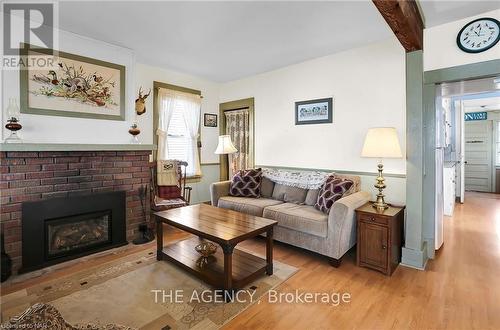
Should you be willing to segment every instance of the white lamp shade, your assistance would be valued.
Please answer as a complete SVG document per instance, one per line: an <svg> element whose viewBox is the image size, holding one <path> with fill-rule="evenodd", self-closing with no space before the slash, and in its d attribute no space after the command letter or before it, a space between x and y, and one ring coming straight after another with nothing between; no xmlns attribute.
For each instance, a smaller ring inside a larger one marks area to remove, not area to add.
<svg viewBox="0 0 500 330"><path fill-rule="evenodd" d="M361 154L362 157L381 158L401 158L402 154L400 145L396 129L391 127L377 127L375 128L370 128L367 133L365 139L363 147Z"/></svg>
<svg viewBox="0 0 500 330"><path fill-rule="evenodd" d="M238 151L231 141L230 135L223 135L219 137L218 145L215 151L215 154L229 154L234 153Z"/></svg>

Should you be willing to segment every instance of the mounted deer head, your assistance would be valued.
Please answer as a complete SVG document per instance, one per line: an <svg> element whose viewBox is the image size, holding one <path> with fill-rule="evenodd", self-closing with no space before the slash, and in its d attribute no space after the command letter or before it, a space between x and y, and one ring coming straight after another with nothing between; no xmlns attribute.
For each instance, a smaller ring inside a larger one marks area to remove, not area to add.
<svg viewBox="0 0 500 330"><path fill-rule="evenodd" d="M148 93L143 95L142 92L142 87L140 87L139 92L138 98L135 101L135 108L137 115L141 115L145 113L146 111L145 101L150 94L151 92L151 88Z"/></svg>

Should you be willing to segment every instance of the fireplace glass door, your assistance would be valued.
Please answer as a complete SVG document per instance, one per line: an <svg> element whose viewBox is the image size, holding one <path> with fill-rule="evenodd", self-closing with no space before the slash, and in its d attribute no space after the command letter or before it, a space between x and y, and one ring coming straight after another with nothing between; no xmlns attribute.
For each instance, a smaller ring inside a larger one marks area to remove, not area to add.
<svg viewBox="0 0 500 330"><path fill-rule="evenodd" d="M111 243L111 210L96 212L85 214L55 219L49 219L45 221L46 245L47 255L48 259L81 252L102 245Z"/></svg>

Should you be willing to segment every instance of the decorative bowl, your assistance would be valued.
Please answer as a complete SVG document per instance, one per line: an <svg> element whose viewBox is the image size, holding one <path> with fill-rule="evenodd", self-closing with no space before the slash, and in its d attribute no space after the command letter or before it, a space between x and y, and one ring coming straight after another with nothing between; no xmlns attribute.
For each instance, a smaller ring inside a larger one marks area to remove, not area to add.
<svg viewBox="0 0 500 330"><path fill-rule="evenodd" d="M217 245L213 244L215 243L207 242L202 242L195 247L195 250L205 258L210 256L214 254L217 250Z"/></svg>

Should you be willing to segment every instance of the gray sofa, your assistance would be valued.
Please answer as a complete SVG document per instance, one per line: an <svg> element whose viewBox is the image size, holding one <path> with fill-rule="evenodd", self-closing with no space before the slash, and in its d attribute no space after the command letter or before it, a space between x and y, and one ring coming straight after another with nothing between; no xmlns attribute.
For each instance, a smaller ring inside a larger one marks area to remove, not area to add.
<svg viewBox="0 0 500 330"><path fill-rule="evenodd" d="M226 181L214 183L210 186L211 201L212 205L278 221L274 231L274 239L327 256L333 266L338 267L342 257L356 242L356 222L354 210L367 202L370 198L370 194L360 190L360 178L357 176L337 175L344 178L352 180L354 184L348 192L340 199L334 203L328 215L314 208L319 189L309 190L277 184L264 177L263 179L260 198L253 198L229 196L230 181Z"/></svg>

